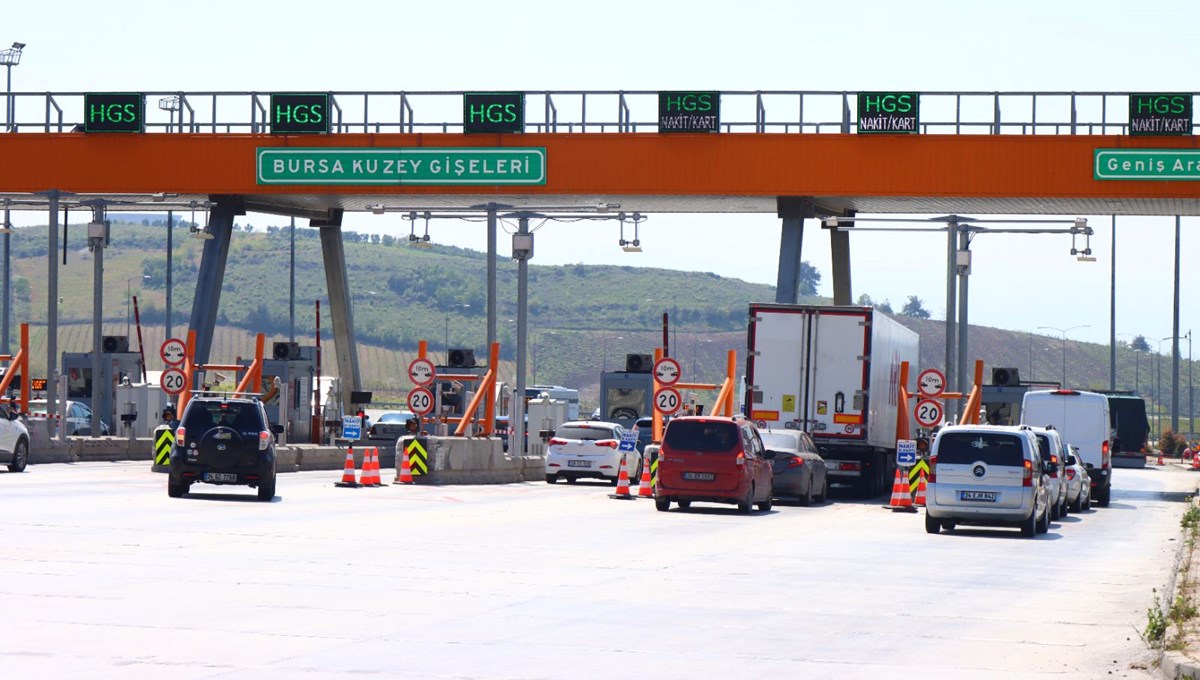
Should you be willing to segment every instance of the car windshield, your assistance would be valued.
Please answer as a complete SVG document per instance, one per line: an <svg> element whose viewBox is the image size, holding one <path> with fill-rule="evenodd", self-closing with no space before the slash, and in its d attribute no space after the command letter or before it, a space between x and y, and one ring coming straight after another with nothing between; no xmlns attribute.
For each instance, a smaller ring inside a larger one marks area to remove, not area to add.
<svg viewBox="0 0 1200 680"><path fill-rule="evenodd" d="M983 462L990 465L1022 466L1024 458L1021 438L1013 434L1003 433L963 432L943 432L937 440L937 464L971 464L977 462Z"/></svg>
<svg viewBox="0 0 1200 680"><path fill-rule="evenodd" d="M257 405L250 402L194 402L189 405L183 426L189 430L203 431L215 426L229 427L242 432L257 431L262 429Z"/></svg>
<svg viewBox="0 0 1200 680"><path fill-rule="evenodd" d="M555 434L556 437L564 439L585 440L598 440L615 439L619 438L614 428L610 427L604 427L577 425L565 425L559 427Z"/></svg>
<svg viewBox="0 0 1200 680"><path fill-rule="evenodd" d="M738 427L730 422L690 420L674 420L668 426L664 439L664 444L671 449L704 452L725 452L732 451L740 440Z"/></svg>

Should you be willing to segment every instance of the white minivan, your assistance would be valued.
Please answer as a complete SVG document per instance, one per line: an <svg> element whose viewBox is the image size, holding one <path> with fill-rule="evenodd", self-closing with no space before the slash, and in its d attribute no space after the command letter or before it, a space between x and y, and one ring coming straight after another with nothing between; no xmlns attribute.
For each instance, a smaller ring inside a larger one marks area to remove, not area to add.
<svg viewBox="0 0 1200 680"><path fill-rule="evenodd" d="M1031 426L1053 426L1059 433L1066 444L1077 447L1078 454L1086 466L1090 478L1091 496L1100 506L1108 506L1111 493L1111 445L1112 433L1108 399L1105 395L1092 392L1066 389L1027 391L1023 398L1021 422Z"/></svg>

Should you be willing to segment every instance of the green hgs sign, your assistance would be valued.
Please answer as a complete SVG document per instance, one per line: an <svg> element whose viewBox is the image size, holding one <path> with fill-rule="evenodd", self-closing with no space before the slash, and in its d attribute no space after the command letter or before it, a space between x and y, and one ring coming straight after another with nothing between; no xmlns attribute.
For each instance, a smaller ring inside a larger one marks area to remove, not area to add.
<svg viewBox="0 0 1200 680"><path fill-rule="evenodd" d="M1192 134L1192 117L1193 99L1190 93L1138 93L1129 95L1129 136L1139 136L1188 135Z"/></svg>
<svg viewBox="0 0 1200 680"><path fill-rule="evenodd" d="M857 98L857 134L919 134L919 93L911 92L859 92Z"/></svg>

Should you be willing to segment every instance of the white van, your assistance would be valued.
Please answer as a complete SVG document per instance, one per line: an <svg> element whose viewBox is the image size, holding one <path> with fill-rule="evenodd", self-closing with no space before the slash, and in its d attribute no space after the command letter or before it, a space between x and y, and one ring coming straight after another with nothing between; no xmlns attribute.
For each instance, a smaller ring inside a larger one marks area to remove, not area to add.
<svg viewBox="0 0 1200 680"><path fill-rule="evenodd" d="M1024 394L1022 407L1022 423L1032 426L1053 426L1059 433L1066 444L1075 446L1089 473L1092 498L1103 507L1108 505L1111 492L1111 444L1112 434L1108 399L1105 395L1084 391L1062 389L1058 390L1030 391Z"/></svg>

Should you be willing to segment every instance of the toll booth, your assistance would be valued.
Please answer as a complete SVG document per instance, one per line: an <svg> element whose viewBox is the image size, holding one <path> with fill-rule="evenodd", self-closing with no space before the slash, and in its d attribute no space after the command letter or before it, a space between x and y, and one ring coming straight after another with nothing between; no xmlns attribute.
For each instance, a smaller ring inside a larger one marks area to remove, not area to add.
<svg viewBox="0 0 1200 680"><path fill-rule="evenodd" d="M134 438L146 438L151 437L156 427L162 424L161 417L163 410L170 404L174 402L174 398L163 391L160 385L151 383L121 384L116 387L116 405L118 416L111 427L112 435L129 436L131 428Z"/></svg>
<svg viewBox="0 0 1200 680"><path fill-rule="evenodd" d="M547 398L530 399L526 404L527 412L527 452L532 455L545 455L546 444L561 424L569 420L569 405L566 401Z"/></svg>
<svg viewBox="0 0 1200 680"><path fill-rule="evenodd" d="M442 375L467 375L482 376L486 373L487 367L459 365L454 366L436 365L435 370L437 377L429 387L434 397L434 412L430 415L441 416L451 419L461 418L479 386L479 381L463 381L444 379ZM427 424L425 430L437 435L434 424ZM447 430L454 430L452 424Z"/></svg>
<svg viewBox="0 0 1200 680"><path fill-rule="evenodd" d="M638 418L652 415L653 377L648 369L646 372L605 372L601 374L600 397L600 418L605 421L619 423L627 428L632 428Z"/></svg>
<svg viewBox="0 0 1200 680"><path fill-rule="evenodd" d="M139 353L130 351L101 352L100 359L100 383L103 387L99 392L99 404L92 404L92 353L62 353L62 375L66 376L67 388L63 399L85 403L106 422L114 433L120 432L121 414L118 409L119 401L116 388L124 384L141 383L142 361ZM109 342L117 336L105 336L104 346L127 351L127 342Z"/></svg>
<svg viewBox="0 0 1200 680"><path fill-rule="evenodd" d="M312 404L316 365L316 347L287 342L275 342L270 358L264 357L261 384L257 387L269 421L274 424L287 424L287 442L311 441L312 429ZM253 361L244 359L239 364L248 367ZM279 378L279 387L274 381ZM287 401L283 401L285 393Z"/></svg>

